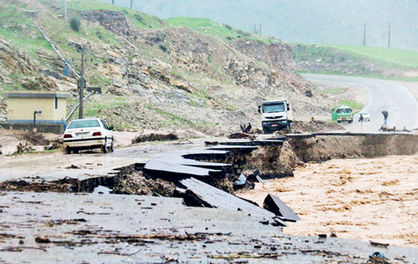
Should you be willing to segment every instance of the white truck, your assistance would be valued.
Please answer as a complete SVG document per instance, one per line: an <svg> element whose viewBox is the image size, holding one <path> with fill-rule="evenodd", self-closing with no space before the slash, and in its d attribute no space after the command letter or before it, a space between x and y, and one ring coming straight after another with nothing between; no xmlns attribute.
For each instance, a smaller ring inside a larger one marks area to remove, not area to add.
<svg viewBox="0 0 418 264"><path fill-rule="evenodd" d="M262 129L265 134L280 130L286 129L287 132L291 132L291 124L293 120L292 109L290 102L285 99L280 100L264 101L258 107L258 112L261 113L262 123Z"/></svg>

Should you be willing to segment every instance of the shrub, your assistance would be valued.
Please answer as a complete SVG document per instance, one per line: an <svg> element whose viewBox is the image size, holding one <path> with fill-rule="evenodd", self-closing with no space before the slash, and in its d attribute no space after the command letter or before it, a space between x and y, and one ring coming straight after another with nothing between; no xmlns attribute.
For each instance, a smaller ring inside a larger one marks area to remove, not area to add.
<svg viewBox="0 0 418 264"><path fill-rule="evenodd" d="M74 31L79 32L81 28L81 24L79 19L76 17L74 17L70 19L70 26Z"/></svg>
<svg viewBox="0 0 418 264"><path fill-rule="evenodd" d="M160 44L159 47L163 52L166 52L167 51L167 47L166 47L162 44Z"/></svg>

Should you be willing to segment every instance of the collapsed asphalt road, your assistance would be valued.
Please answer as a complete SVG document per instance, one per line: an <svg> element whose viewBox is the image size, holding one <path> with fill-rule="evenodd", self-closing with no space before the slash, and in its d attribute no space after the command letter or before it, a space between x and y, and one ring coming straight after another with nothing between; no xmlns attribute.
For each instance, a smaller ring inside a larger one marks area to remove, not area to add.
<svg viewBox="0 0 418 264"><path fill-rule="evenodd" d="M415 249L390 246L381 247L362 242L344 239L291 236L283 234L280 227L257 220L257 215L250 215L241 205L233 210L219 206L217 200L210 202L214 208L200 208L187 206L182 203L183 199L128 195L75 193L43 193L5 191L0 194L0 214L2 218L0 238L0 262L79 262L88 261L92 259L108 263L133 262L157 263L172 262L202 262L225 263L233 261L256 262L262 259L263 263L282 261L289 263L336 262L365 263L373 252L379 251L391 260L403 263L418 261L418 254ZM131 163L145 158L160 159L153 154L170 150L183 153L183 158L190 153L178 150L192 147L192 144L167 143L159 145L142 145L120 150L111 155L93 154L63 155L59 153L46 155L38 160L49 161L60 156L68 162L83 161L85 168L69 166L65 168L69 176L75 171L82 170L73 174L81 178L96 177L93 164L85 158L93 155L95 162L100 158L115 159L115 163L109 162L101 171L111 168L111 164ZM222 149L232 147L212 147L211 153L222 154ZM164 153L164 163L178 160ZM187 161L188 164L204 166L209 164ZM158 169L150 166L147 173L154 171L158 175ZM393 135L402 140L410 140L403 135ZM184 184L190 190L194 189L187 180ZM49 169L49 176L55 172L49 163ZM197 196L206 199L201 192L196 191ZM42 173L37 178L33 180L43 181ZM208 153L200 149L197 156ZM90 176L80 172L90 170ZM246 142L238 140L240 145Z"/></svg>
<svg viewBox="0 0 418 264"><path fill-rule="evenodd" d="M402 263L418 261L416 249L390 246L384 248L359 241L334 238L302 237L285 235L276 227L255 222L244 213L211 208L195 208L184 206L179 198L167 198L131 195L69 194L45 193L20 193L11 192L0 195L0 215L2 220L0 224L0 263L192 263L261 263L313 263L317 262L338 263L365 263L373 252L382 252L387 258Z"/></svg>
<svg viewBox="0 0 418 264"><path fill-rule="evenodd" d="M377 132L383 123L383 116L381 112L386 109L389 113L388 122L388 127L395 127L399 129L405 128L410 130L418 128L418 103L405 86L395 81L384 80L356 77L338 76L328 75L304 74L303 77L311 81L318 81L330 83L336 86L341 85L361 86L367 89L368 97L368 101L363 110L368 111L371 119L369 122L358 123L358 115L355 115L353 124L344 124L345 128L350 131Z"/></svg>

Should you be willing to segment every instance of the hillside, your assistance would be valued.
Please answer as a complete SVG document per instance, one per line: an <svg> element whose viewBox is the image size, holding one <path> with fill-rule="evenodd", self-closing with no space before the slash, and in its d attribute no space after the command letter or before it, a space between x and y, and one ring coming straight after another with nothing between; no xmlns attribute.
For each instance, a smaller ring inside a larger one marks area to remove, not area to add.
<svg viewBox="0 0 418 264"><path fill-rule="evenodd" d="M364 76L368 76L380 78L385 78L407 80L418 80L418 52L406 50L370 47L354 46L341 46L292 44L293 56L296 63L296 69L303 72L322 73L350 75Z"/></svg>
<svg viewBox="0 0 418 264"><path fill-rule="evenodd" d="M294 102L296 119L308 119L312 116L327 116L332 102L319 93L308 98L304 93L314 87L295 73L290 47L281 41L248 33L207 20L202 21L209 24L208 30L194 20L193 27L174 26L156 17L97 1L82 1L76 0L68 2L68 19L63 19L61 6L52 0L7 0L0 3L0 92L15 89L70 91L73 96L70 103L75 104L77 96L76 80L72 75L64 76L64 64L38 30L36 23L42 28L67 60L79 71L80 67L80 46L86 45L86 72L87 80L91 86L101 86L105 94L93 96L85 105L86 116L101 116L118 130L159 129L182 129L212 134L221 134L238 128L240 123L250 122L258 125L257 105L264 99L287 97ZM79 20L80 31L73 30L68 22L75 18ZM3 103L1 116L5 116Z"/></svg>

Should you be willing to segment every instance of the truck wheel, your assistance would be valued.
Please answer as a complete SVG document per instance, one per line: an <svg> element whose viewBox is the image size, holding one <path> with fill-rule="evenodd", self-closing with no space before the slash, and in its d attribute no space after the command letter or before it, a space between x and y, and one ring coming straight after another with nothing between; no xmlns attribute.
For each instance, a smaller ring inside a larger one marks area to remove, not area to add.
<svg viewBox="0 0 418 264"><path fill-rule="evenodd" d="M290 122L287 126L287 133L291 133L291 125Z"/></svg>
<svg viewBox="0 0 418 264"><path fill-rule="evenodd" d="M108 151L108 147L107 149L106 145L102 145L101 148L101 152L103 153L107 153Z"/></svg>

